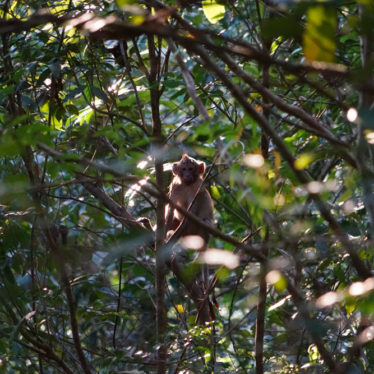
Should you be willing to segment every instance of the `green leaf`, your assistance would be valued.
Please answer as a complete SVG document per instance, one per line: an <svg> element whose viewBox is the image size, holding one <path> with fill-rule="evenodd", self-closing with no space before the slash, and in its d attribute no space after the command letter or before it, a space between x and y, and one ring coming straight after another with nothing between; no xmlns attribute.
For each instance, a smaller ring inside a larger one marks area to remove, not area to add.
<svg viewBox="0 0 374 374"><path fill-rule="evenodd" d="M316 156L312 153L305 153L301 155L300 155L296 161L295 161L294 165L296 169L301 170L306 168L314 161L315 157Z"/></svg>
<svg viewBox="0 0 374 374"><path fill-rule="evenodd" d="M94 86L93 85L92 90L93 94L98 98L102 100L106 103L110 102L106 94L101 88Z"/></svg>
<svg viewBox="0 0 374 374"><path fill-rule="evenodd" d="M14 138L13 134L9 132L4 132L1 137L0 142L0 155L1 157L6 156L15 156L19 154L21 150L21 148L19 144Z"/></svg>
<svg viewBox="0 0 374 374"><path fill-rule="evenodd" d="M206 17L210 23L214 24L216 23L224 17L225 13L225 6L216 2L215 0L203 0L202 3L203 10Z"/></svg>
<svg viewBox="0 0 374 374"><path fill-rule="evenodd" d="M117 0L115 1L117 5L117 6L122 7L127 5L131 5L136 3L136 0Z"/></svg>
<svg viewBox="0 0 374 374"><path fill-rule="evenodd" d="M95 226L99 228L102 228L106 227L107 223L105 218L105 214L101 211L95 208L88 205L87 208L86 206L88 216L93 219Z"/></svg>
<svg viewBox="0 0 374 374"><path fill-rule="evenodd" d="M79 115L73 115L69 117L66 124L67 126L73 123L77 123L77 124L81 125L85 123L89 123L94 114L94 110L89 106L88 106L83 109L79 111Z"/></svg>
<svg viewBox="0 0 374 374"><path fill-rule="evenodd" d="M309 346L307 352L308 350L309 357L309 361L314 363L318 360L320 356L318 350L318 348L313 344Z"/></svg>
<svg viewBox="0 0 374 374"><path fill-rule="evenodd" d="M71 114L75 115L79 115L79 110L75 105L69 104L64 107L68 110L68 112Z"/></svg>
<svg viewBox="0 0 374 374"><path fill-rule="evenodd" d="M307 60L316 61L335 62L335 57L336 45L335 36L337 25L336 8L328 7L322 5L318 5L309 8L307 12L307 21L306 28L303 35L303 50Z"/></svg>
<svg viewBox="0 0 374 374"><path fill-rule="evenodd" d="M54 77L59 78L61 75L61 65L58 61L48 65L49 70L51 71Z"/></svg>
<svg viewBox="0 0 374 374"><path fill-rule="evenodd" d="M64 131L62 127L62 122L64 121L57 119L57 118L52 111L50 112L51 108L50 107L49 102L45 102L43 106L41 107L41 111L44 117L47 121L50 120L51 125L55 127L57 130Z"/></svg>

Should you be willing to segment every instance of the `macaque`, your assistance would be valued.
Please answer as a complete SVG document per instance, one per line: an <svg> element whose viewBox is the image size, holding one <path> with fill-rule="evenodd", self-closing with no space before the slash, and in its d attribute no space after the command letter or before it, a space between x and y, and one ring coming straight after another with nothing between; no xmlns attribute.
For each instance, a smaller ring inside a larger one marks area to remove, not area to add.
<svg viewBox="0 0 374 374"><path fill-rule="evenodd" d="M186 209L197 216L206 223L213 224L213 202L207 190L202 184L202 179L205 169L205 163L194 159L183 153L181 160L173 164L172 169L174 177L170 185L169 192L169 197L172 202ZM167 237L169 238L183 221L183 214L169 205L166 207L166 225ZM181 235L179 236L197 235L203 238L205 244L203 248L208 244L210 234L200 226L186 218L183 223Z"/></svg>
<svg viewBox="0 0 374 374"><path fill-rule="evenodd" d="M173 203L182 207L198 217L204 222L213 225L213 203L211 197L206 189L203 185L203 176L205 169L205 163L194 159L186 154L184 154L179 162L173 163L172 170L174 176L169 189L169 198ZM196 305L198 311L197 320L203 324L215 319L214 309L209 299L209 271L207 265L203 265L201 270L188 286L189 292ZM187 216L183 221L184 215L169 204L166 209L166 227L167 237L169 240L176 230L182 230L177 235L175 239L183 237L199 235L203 240L201 247L196 249L203 252L207 247L210 235L205 229L187 218ZM196 257L197 260L201 252L199 252Z"/></svg>

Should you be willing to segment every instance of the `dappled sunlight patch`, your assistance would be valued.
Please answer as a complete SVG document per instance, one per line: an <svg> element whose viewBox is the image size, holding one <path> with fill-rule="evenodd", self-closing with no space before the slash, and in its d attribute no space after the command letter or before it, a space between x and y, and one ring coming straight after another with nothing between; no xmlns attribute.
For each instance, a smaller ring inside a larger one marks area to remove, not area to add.
<svg viewBox="0 0 374 374"><path fill-rule="evenodd" d="M374 144L374 131L366 131L364 132L365 136L366 139L369 144Z"/></svg>
<svg viewBox="0 0 374 374"><path fill-rule="evenodd" d="M333 306L333 305L342 301L349 301L353 297L360 297L365 295L374 290L374 277L371 277L362 282L356 282L352 283L349 287L343 290L334 291L330 291L320 296L315 302L315 306L320 309Z"/></svg>
<svg viewBox="0 0 374 374"><path fill-rule="evenodd" d="M280 271L276 270L271 270L271 271L267 273L266 278L267 283L273 284L280 280L282 276L282 275Z"/></svg>
<svg viewBox="0 0 374 374"><path fill-rule="evenodd" d="M147 157L147 158L142 160L138 162L136 166L137 166L138 169L145 170L149 165L152 161L152 158L151 157Z"/></svg>
<svg viewBox="0 0 374 374"><path fill-rule="evenodd" d="M32 311L26 314L26 316L24 317L26 321L29 321L30 320L35 316L36 312L35 310Z"/></svg>
<svg viewBox="0 0 374 374"><path fill-rule="evenodd" d="M247 154L243 156L243 162L246 166L254 168L259 168L263 166L265 161L263 156L260 154Z"/></svg>
<svg viewBox="0 0 374 374"><path fill-rule="evenodd" d="M352 200L348 200L343 203L343 210L346 215L349 215L355 212L356 209L355 206L354 202Z"/></svg>
<svg viewBox="0 0 374 374"><path fill-rule="evenodd" d="M89 20L83 24L82 29L87 31L91 33L95 33L96 32L107 25L113 23L117 21L117 17L113 16L108 16L105 18L96 18Z"/></svg>
<svg viewBox="0 0 374 374"><path fill-rule="evenodd" d="M144 160L143 160L141 161L137 164L137 167L140 169L145 169L148 163L148 161Z"/></svg>
<svg viewBox="0 0 374 374"><path fill-rule="evenodd" d="M346 114L347 119L351 122L355 122L357 120L358 116L358 111L354 108L349 108Z"/></svg>
<svg viewBox="0 0 374 374"><path fill-rule="evenodd" d="M77 17L71 19L66 22L65 25L69 28L75 27L83 23L87 22L91 20L95 17L95 15L94 13L86 12L88 13L83 13L83 14Z"/></svg>
<svg viewBox="0 0 374 374"><path fill-rule="evenodd" d="M319 194L325 192L335 192L339 189L339 184L336 180L332 179L325 182L317 181L312 181L305 185L305 188L308 193L313 194Z"/></svg>
<svg viewBox="0 0 374 374"><path fill-rule="evenodd" d="M277 193L274 197L274 204L276 207L280 207L284 205L285 203L285 196L283 194L279 193Z"/></svg>
<svg viewBox="0 0 374 374"><path fill-rule="evenodd" d="M373 290L374 288L374 277L371 277L362 282L356 282L351 285L348 290L348 293L352 296L360 296L369 292Z"/></svg>
<svg viewBox="0 0 374 374"><path fill-rule="evenodd" d="M282 292L286 289L287 285L287 280L279 270L272 270L267 273L265 278L266 282L274 286L274 287L278 292Z"/></svg>
<svg viewBox="0 0 374 374"><path fill-rule="evenodd" d="M359 296L365 293L365 288L363 282L355 282L349 287L348 291L351 296Z"/></svg>
<svg viewBox="0 0 374 374"><path fill-rule="evenodd" d="M319 297L316 301L316 307L321 309L327 307L331 306L340 301L341 299L341 297L338 292L336 292L330 291Z"/></svg>
<svg viewBox="0 0 374 374"><path fill-rule="evenodd" d="M181 246L186 249L199 250L203 249L205 243L203 238L201 236L197 235L189 235L181 238Z"/></svg>
<svg viewBox="0 0 374 374"><path fill-rule="evenodd" d="M363 330L359 335L357 339L357 343L360 345L362 345L367 343L370 341L374 340L374 326L372 325Z"/></svg>
<svg viewBox="0 0 374 374"><path fill-rule="evenodd" d="M311 194L318 194L322 192L323 190L323 183L317 181L313 181L309 183L308 183L306 187L308 192Z"/></svg>
<svg viewBox="0 0 374 374"><path fill-rule="evenodd" d="M317 256L317 249L314 247L309 247L305 249L304 250L304 254L306 259L311 260L315 259Z"/></svg>
<svg viewBox="0 0 374 374"><path fill-rule="evenodd" d="M131 187L127 190L124 197L129 199L129 206L132 207L135 205L134 197L141 191L142 187L148 183L149 178L143 178L136 183L130 186Z"/></svg>
<svg viewBox="0 0 374 374"><path fill-rule="evenodd" d="M209 249L204 252L199 256L199 260L203 263L210 265L222 265L231 270L232 270L239 266L239 256L231 252L226 250L214 249Z"/></svg>
<svg viewBox="0 0 374 374"><path fill-rule="evenodd" d="M268 310L269 312L279 308L279 307L283 306L286 302L292 298L292 296L290 295L288 295L269 307Z"/></svg>

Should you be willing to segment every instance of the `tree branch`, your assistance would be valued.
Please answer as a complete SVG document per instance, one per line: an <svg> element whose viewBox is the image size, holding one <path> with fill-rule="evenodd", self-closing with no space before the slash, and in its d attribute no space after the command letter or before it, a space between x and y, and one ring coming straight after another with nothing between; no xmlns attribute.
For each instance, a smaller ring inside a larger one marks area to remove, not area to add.
<svg viewBox="0 0 374 374"><path fill-rule="evenodd" d="M66 246L67 233L67 229L62 227L58 228L45 225L45 230L44 230L47 240L48 246L56 258L60 269L62 285L66 295L69 311L70 320L74 344L80 364L85 374L92 374L82 348L79 332L78 322L76 316L76 309L70 283L65 266L65 260L63 256L63 252L64 248L61 247L59 243L59 238L61 237L62 244Z"/></svg>
<svg viewBox="0 0 374 374"><path fill-rule="evenodd" d="M156 295L156 321L157 339L159 346L157 352L158 356L157 373L162 374L166 373L167 346L165 340L167 328L167 319L165 303L166 279L166 263L163 250L163 246L165 235L165 204L161 197L157 197L156 218L157 222L155 246L156 260L156 277L155 281ZM160 55L156 53L155 37L152 35L148 35L148 42L150 65L149 81L152 113L152 127L154 140L153 144L155 152L155 161L156 183L158 190L163 191L164 187L164 182L163 159L161 151L164 145L164 139L162 133L162 127L159 108L160 106L160 73L161 62Z"/></svg>
<svg viewBox="0 0 374 374"><path fill-rule="evenodd" d="M142 34L151 35L157 35L166 38L171 38L175 41L180 42L185 42L191 38L186 37L178 28L167 26L156 16L151 17L142 24L137 26L130 23L124 22L112 15L105 18L95 16L94 13L83 13L79 15L67 15L60 17L51 14L45 13L31 16L27 21L21 21L17 19L4 20L0 20L0 34L13 33L23 31L27 31L31 29L45 24L49 22L59 25L64 23L82 29L93 37L99 39L123 40L125 38L131 38ZM275 64L292 73L311 72L322 73L320 74L338 77L345 81L349 78L349 73L344 66L340 65L315 61L301 64L293 64L275 59L262 51L258 50L250 44L245 42L236 40L205 29L194 28L194 34L199 36L192 42L198 45L203 45L207 48L213 51L225 51L229 53L248 58L253 59L261 63L266 63L271 65ZM157 8L166 10L171 15L180 22L184 20L176 11L176 7L168 7L159 1L155 0L147 0L146 3ZM215 38L218 42L216 43L205 40L201 40L200 35L204 36L209 35ZM98 30L94 27L95 21L100 21L106 24ZM185 21L184 25L189 24Z"/></svg>
<svg viewBox="0 0 374 374"><path fill-rule="evenodd" d="M306 172L295 168L295 159L274 128L270 124L263 115L256 111L249 103L246 96L242 90L228 78L226 74L210 57L202 48L190 43L186 43L185 47L190 50L195 52L201 57L204 64L207 68L215 73L218 78L222 81L232 94L244 108L245 110L264 130L272 140L282 156L289 165L294 174L302 184L307 185L311 180ZM359 256L353 247L347 235L333 215L330 210L322 200L319 194L309 193L310 197L314 202L319 210L322 216L328 223L332 231L341 243L345 251L347 251L358 274L363 280L371 276L371 272L363 260Z"/></svg>
<svg viewBox="0 0 374 374"><path fill-rule="evenodd" d="M287 288L292 297L294 302L301 314L301 315L305 322L305 326L308 333L317 347L320 354L322 358L328 367L331 373L335 372L337 367L336 363L333 359L332 355L325 346L317 329L314 328L312 323L311 318L304 300L300 292L292 283L288 282Z"/></svg>
<svg viewBox="0 0 374 374"><path fill-rule="evenodd" d="M188 69L180 53L177 49L174 42L170 39L168 42L171 49L175 54L176 59L181 69L182 74L186 84L186 88L189 95L194 103L200 114L205 121L210 119L208 112L200 98L197 94L195 87L195 83L193 77L191 73Z"/></svg>
<svg viewBox="0 0 374 374"><path fill-rule="evenodd" d="M157 185L150 182L149 184L142 184L138 186L145 192L156 198L162 198L164 202L169 204L184 215L190 220L203 228L212 235L221 239L228 243L229 243L242 250L249 255L252 256L261 262L265 259L262 252L262 247L258 246L252 246L242 243L231 236L224 233L200 219L195 215L191 213L186 209L172 202L164 192L159 190ZM117 177L121 180L136 183L140 182L139 178L135 176L122 173L108 166L102 162L96 162L90 161L82 157L80 158L72 158L41 143L39 143L38 147L54 157L59 159L76 163L83 165L83 166L88 165L96 170L99 170L105 173L111 174ZM106 194L92 183L91 183L89 187L93 193L97 194L96 196L104 201L108 208L113 206L115 210L111 212L117 217L122 217L116 213L122 212L122 210L118 210L119 204L118 207L114 204L112 199L106 197ZM142 227L138 221L130 215L126 224L133 224L130 222L136 222L134 228ZM83 182L88 183L86 178ZM125 217L129 213L125 213Z"/></svg>

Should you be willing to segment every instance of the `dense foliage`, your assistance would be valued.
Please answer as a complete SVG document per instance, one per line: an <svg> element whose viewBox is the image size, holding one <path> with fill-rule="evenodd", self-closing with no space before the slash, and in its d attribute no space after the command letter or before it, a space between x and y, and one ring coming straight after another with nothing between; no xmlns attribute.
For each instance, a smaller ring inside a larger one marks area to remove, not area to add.
<svg viewBox="0 0 374 374"><path fill-rule="evenodd" d="M364 373L374 366L374 299L373 256L374 210L373 121L374 5L373 0L308 2L249 0L242 1L106 0L17 1L3 0L0 12L0 260L0 373L265 373ZM215 227L211 231L210 247L220 250L206 257L215 283L215 297L209 295L216 318L204 327L196 322L196 303L189 287L195 265L192 250L182 272L165 259L163 212L172 163L185 152L207 163L206 183L215 202Z"/></svg>

